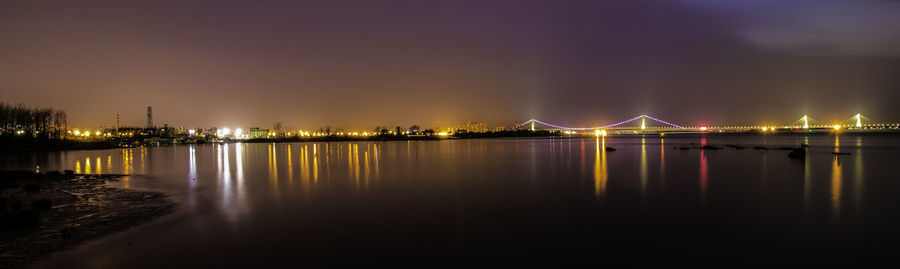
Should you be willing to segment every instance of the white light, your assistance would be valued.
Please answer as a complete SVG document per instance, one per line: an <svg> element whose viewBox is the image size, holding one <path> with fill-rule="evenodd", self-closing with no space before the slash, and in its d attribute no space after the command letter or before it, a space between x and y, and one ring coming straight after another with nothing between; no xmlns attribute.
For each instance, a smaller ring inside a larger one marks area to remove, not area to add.
<svg viewBox="0 0 900 269"><path fill-rule="evenodd" d="M228 136L231 132L231 130L227 128L225 128L217 130L217 136L222 137Z"/></svg>

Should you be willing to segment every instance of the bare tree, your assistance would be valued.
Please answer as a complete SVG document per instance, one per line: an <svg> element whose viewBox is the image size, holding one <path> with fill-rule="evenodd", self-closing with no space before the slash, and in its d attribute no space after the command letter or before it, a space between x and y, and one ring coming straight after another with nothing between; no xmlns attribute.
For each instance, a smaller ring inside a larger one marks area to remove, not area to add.
<svg viewBox="0 0 900 269"><path fill-rule="evenodd" d="M66 134L67 126L67 116L65 112L63 111L56 111L53 116L53 120L55 128L57 133L57 137L61 137L61 136L65 138Z"/></svg>
<svg viewBox="0 0 900 269"><path fill-rule="evenodd" d="M53 122L53 110L49 108L28 108L24 104L10 105L4 102L0 102L0 128L8 132L21 130L31 132L49 132Z"/></svg>
<svg viewBox="0 0 900 269"><path fill-rule="evenodd" d="M39 131L44 135L48 135L52 125L53 113L52 109L47 108L45 109L38 109L35 114L37 126L36 127L37 131Z"/></svg>
<svg viewBox="0 0 900 269"><path fill-rule="evenodd" d="M7 104L4 102L0 102L0 128L1 128L5 131L9 129L11 113L11 107Z"/></svg>

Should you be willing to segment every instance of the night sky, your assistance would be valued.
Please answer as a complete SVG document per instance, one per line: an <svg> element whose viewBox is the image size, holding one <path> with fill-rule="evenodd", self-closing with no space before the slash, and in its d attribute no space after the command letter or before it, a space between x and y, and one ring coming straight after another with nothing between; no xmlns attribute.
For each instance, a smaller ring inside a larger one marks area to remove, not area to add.
<svg viewBox="0 0 900 269"><path fill-rule="evenodd" d="M842 121L860 113L876 121L900 121L900 1L774 0L723 1L719 0L530 1L526 0L494 1L402 1L38 1L0 1L0 100L66 110L72 125L114 124L118 112L125 124L144 125L146 105L153 105L155 123L191 127L234 126L270 128L275 121L294 128L316 128L327 125L349 128L419 124L430 128L473 120L495 125L521 122L532 118L573 126L594 126L647 114L681 124L789 123L805 114L824 123Z"/></svg>

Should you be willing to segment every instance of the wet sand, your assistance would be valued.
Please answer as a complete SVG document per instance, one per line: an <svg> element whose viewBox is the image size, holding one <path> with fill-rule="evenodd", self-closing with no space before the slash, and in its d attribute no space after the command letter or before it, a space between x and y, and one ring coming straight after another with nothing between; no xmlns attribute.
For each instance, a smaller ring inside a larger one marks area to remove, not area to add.
<svg viewBox="0 0 900 269"><path fill-rule="evenodd" d="M150 221L173 211L176 205L162 193L128 190L110 187L105 183L116 180L123 175L78 175L53 172L46 174L39 174L29 171L0 171L0 225L2 229L0 236L0 267L19 268L46 257L55 252L71 248L88 241Z"/></svg>

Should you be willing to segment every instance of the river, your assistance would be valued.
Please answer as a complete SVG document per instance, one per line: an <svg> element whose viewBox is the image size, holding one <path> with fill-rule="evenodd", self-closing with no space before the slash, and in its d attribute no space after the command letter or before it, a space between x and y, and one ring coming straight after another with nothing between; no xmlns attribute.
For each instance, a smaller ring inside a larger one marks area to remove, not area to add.
<svg viewBox="0 0 900 269"><path fill-rule="evenodd" d="M2 155L0 166L9 169L74 170L78 173L121 173L130 175L110 184L118 187L164 192L179 205L176 212L150 223L83 244L32 265L38 268L64 267L73 268L252 267L315 265L388 264L425 265L543 264L556 266L570 264L747 264L785 262L801 264L892 261L900 222L900 178L896 177L900 160L900 138L889 135L753 135L735 136L709 135L588 138L480 139L427 141L212 144ZM811 146L804 159L789 159L785 150L759 150L752 147L799 146L802 142ZM697 146L737 144L747 149L697 150Z"/></svg>

